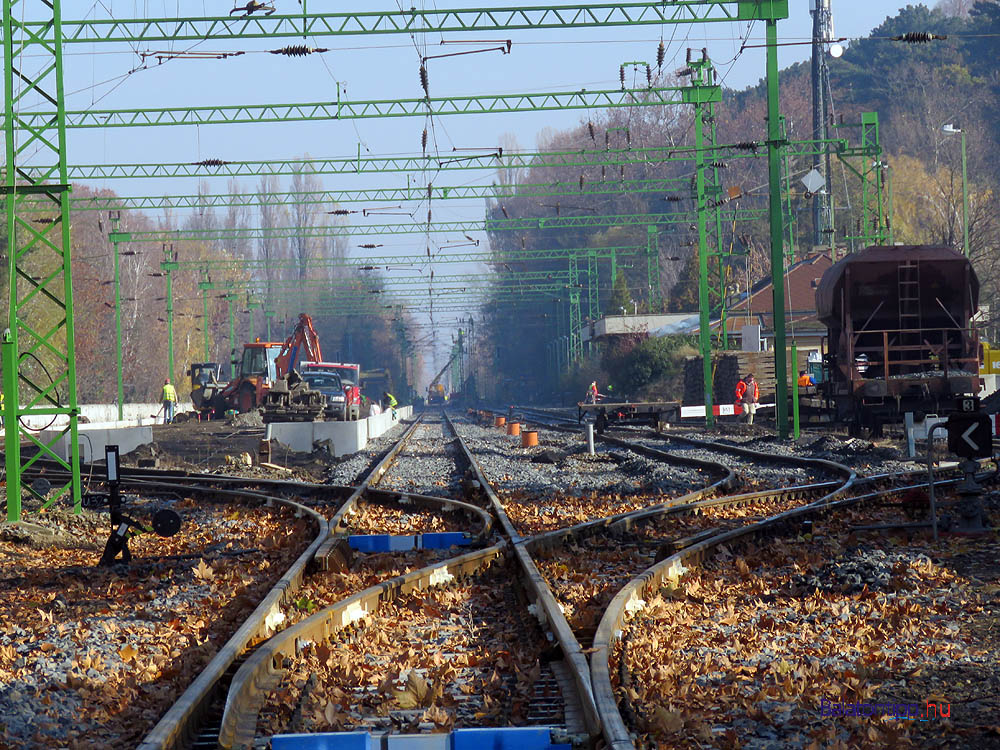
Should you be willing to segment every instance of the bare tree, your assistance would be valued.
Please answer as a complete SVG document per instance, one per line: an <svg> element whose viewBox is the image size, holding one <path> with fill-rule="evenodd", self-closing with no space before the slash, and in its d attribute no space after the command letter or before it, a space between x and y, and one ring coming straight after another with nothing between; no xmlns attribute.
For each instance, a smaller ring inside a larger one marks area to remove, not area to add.
<svg viewBox="0 0 1000 750"><path fill-rule="evenodd" d="M265 262L264 272L267 288L265 304L268 309L274 309L274 282L282 277L281 272L273 264L288 257L288 241L270 236L266 230L286 226L288 222L288 213L286 207L277 202L276 193L281 191L280 181L274 175L262 175L258 184L258 196L260 200L260 216L262 233L258 246L258 257Z"/></svg>
<svg viewBox="0 0 1000 750"><path fill-rule="evenodd" d="M318 225L321 214L319 205L311 200L310 193L318 192L322 187L319 177L313 172L296 171L291 178L291 192L295 195L290 210L290 226L295 229L290 244L291 256L295 261L298 279L307 278L309 262L317 253L319 244L315 237L310 236L310 230ZM306 154L303 159L308 159L310 155Z"/></svg>
<svg viewBox="0 0 1000 750"><path fill-rule="evenodd" d="M251 211L247 203L236 200L230 200L227 204L226 212L223 218L223 227L227 230L243 230L251 227ZM228 243L228 248L236 258L250 258L252 253L252 247L249 239L245 237L233 237ZM234 178L227 182L227 192L232 195L243 196L243 190L239 181Z"/></svg>

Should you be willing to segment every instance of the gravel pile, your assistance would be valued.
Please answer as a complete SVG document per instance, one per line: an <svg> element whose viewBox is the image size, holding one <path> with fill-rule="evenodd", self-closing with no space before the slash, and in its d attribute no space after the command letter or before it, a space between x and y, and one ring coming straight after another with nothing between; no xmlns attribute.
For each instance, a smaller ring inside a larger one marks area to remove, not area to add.
<svg viewBox="0 0 1000 750"><path fill-rule="evenodd" d="M493 429L464 424L459 427L462 436L469 448L475 455L487 479L506 492L552 493L567 496L581 496L594 493L611 494L653 493L667 495L681 495L707 484L711 480L707 475L694 469L652 460L631 451L619 449L610 451L598 444L596 456L587 455L584 437L549 431L540 431L540 446L532 448L521 448L519 440ZM560 460L555 464L533 462L547 451L556 451Z"/></svg>
<svg viewBox="0 0 1000 750"><path fill-rule="evenodd" d="M933 564L926 555L903 552L887 552L881 549L859 548L848 553L843 559L827 563L813 573L795 576L792 584L799 592L810 593L817 590L851 595L866 590L894 590L914 588L920 576L918 570Z"/></svg>
<svg viewBox="0 0 1000 750"><path fill-rule="evenodd" d="M346 457L330 469L326 476L326 482L330 484L351 486L359 483L362 477L400 437L408 426L401 422L379 437L369 441L365 449Z"/></svg>
<svg viewBox="0 0 1000 750"><path fill-rule="evenodd" d="M253 410L249 412L238 414L228 420L227 424L236 427L265 427L260 410Z"/></svg>
<svg viewBox="0 0 1000 750"><path fill-rule="evenodd" d="M426 421L416 428L405 449L396 459L393 465L377 486L381 489L389 489L428 495L451 497L462 497L461 484L462 475L457 462L460 451L450 435L445 434L443 421L437 419Z"/></svg>

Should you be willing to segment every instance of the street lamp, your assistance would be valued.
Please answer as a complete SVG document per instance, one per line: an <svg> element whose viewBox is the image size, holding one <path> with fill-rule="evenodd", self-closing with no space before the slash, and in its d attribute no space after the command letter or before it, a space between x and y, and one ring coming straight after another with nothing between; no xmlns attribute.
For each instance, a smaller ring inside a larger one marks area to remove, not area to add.
<svg viewBox="0 0 1000 750"><path fill-rule="evenodd" d="M963 202L963 252L968 257L970 253L968 233L968 202L966 138L964 130L955 127L951 122L942 127L943 132L949 134L960 134L961 140L962 176Z"/></svg>

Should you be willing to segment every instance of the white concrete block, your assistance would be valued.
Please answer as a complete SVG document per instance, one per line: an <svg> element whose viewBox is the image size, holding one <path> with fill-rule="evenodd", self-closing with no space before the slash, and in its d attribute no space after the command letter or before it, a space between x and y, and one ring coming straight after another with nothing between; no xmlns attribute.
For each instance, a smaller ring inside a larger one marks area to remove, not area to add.
<svg viewBox="0 0 1000 750"><path fill-rule="evenodd" d="M152 428L148 426L123 427L92 425L79 425L78 432L79 454L82 462L89 462L104 459L106 445L118 445L120 455L124 455L143 445L152 443ZM70 446L69 433L60 435L53 448L58 455L65 460L69 460ZM39 432L40 439L45 443L53 440L64 431L57 429L50 429Z"/></svg>
<svg viewBox="0 0 1000 750"><path fill-rule="evenodd" d="M275 422L267 425L266 439L275 439L282 445L296 452L311 452L317 443L324 444L327 440L332 447L333 456L339 457L362 450L367 444L367 425L365 420L341 422L301 422L287 423Z"/></svg>
<svg viewBox="0 0 1000 750"><path fill-rule="evenodd" d="M312 423L287 423L275 422L266 425L266 439L275 440L288 449L297 452L312 452Z"/></svg>
<svg viewBox="0 0 1000 750"><path fill-rule="evenodd" d="M331 440L334 456L339 457L360 451L366 447L368 440L368 432L366 424L363 420L355 421L331 422L313 422L313 443L322 443L327 440Z"/></svg>

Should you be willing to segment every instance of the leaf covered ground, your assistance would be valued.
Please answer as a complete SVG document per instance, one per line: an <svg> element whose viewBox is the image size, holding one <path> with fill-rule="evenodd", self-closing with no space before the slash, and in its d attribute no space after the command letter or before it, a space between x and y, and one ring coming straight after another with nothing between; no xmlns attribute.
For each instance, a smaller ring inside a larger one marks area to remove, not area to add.
<svg viewBox="0 0 1000 750"><path fill-rule="evenodd" d="M665 589L629 620L615 658L625 660L627 679L616 688L641 747L762 748L1000 747L1000 667L995 648L1000 600L995 561L1000 548L995 535L977 539L944 536L937 544L922 536L912 539L854 532L850 527L887 519L887 513L856 510L828 517L810 536L775 541L764 547L722 552L703 567L689 571L676 589Z"/></svg>
<svg viewBox="0 0 1000 750"><path fill-rule="evenodd" d="M4 527L0 542L0 748L120 748L135 746L240 624L316 533L314 527L279 508L221 506L182 500L171 504L185 519L181 531L169 540L145 534L129 543L135 559L129 569L95 568L109 531L108 515L87 511L78 517L64 511L32 514L33 528Z"/></svg>

